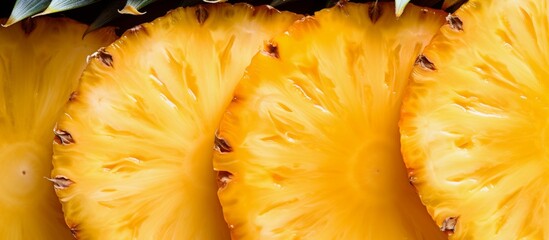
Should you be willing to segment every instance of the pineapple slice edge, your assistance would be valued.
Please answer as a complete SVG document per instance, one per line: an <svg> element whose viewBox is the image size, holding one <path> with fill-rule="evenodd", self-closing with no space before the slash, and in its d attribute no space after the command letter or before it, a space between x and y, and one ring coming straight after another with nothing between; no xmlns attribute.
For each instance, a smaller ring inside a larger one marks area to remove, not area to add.
<svg viewBox="0 0 549 240"><path fill-rule="evenodd" d="M470 0L451 16L458 25L444 26L425 51L425 56L436 70L418 67L413 71L410 93L403 102L401 124L403 155L411 177L429 211L440 227L452 234L450 239L549 239L549 232L545 228L548 222L547 189L546 122L547 85L544 81L548 75L543 65L547 62L548 11L549 5L548 1L486 1Z"/></svg>
<svg viewBox="0 0 549 240"><path fill-rule="evenodd" d="M444 13L410 5L398 20L394 16L394 3L365 4L344 3L316 13L314 17L307 17L292 25L286 33L272 40L254 58L222 120L217 137L214 167L218 172L220 189L218 193L226 219L231 228L233 239L324 239L335 238L348 239L415 238L444 239L444 235L433 222L408 181L405 167L400 155L398 120L401 98L416 58L444 22Z"/></svg>
<svg viewBox="0 0 549 240"><path fill-rule="evenodd" d="M222 215L216 193L215 173L211 165L216 127L221 117L222 110L232 99L232 90L242 75L251 58L271 36L280 33L301 16L290 12L282 12L266 6L253 7L246 4L210 4L171 10L167 15L129 30L117 41L93 55L89 65L83 74L81 84L58 123L59 138L55 144L52 177L65 184L56 190L63 205L67 222L79 239L162 239L166 238L191 239L229 239L229 231Z"/></svg>
<svg viewBox="0 0 549 240"><path fill-rule="evenodd" d="M7 28L0 28L0 82L0 150L1 176L0 187L3 193L0 199L0 236L9 239L73 239L71 234L63 219L63 214L52 185L46 178L49 177L51 169L51 142L54 137L52 130L56 120L71 93L76 88L80 74L86 63L86 56L115 40L114 28L104 28L83 38L87 25L65 18L39 17L19 23Z"/></svg>

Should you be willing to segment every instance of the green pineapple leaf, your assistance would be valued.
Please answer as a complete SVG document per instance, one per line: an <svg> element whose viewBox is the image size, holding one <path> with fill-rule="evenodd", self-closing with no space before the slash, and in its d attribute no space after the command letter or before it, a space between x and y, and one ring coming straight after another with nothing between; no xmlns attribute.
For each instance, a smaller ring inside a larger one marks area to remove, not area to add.
<svg viewBox="0 0 549 240"><path fill-rule="evenodd" d="M287 2L293 1L295 0L273 0L270 5L274 7L276 7Z"/></svg>
<svg viewBox="0 0 549 240"><path fill-rule="evenodd" d="M59 12L61 12L69 10L86 6L96 2L101 1L102 0L52 0L48 7L42 12L35 15L33 16L37 16L44 15Z"/></svg>
<svg viewBox="0 0 549 240"><path fill-rule="evenodd" d="M117 10L125 6L125 2L122 0L111 0L104 8L97 18L90 24L84 34L84 35L88 34L88 33L100 28L111 21L112 20L116 18L119 14Z"/></svg>
<svg viewBox="0 0 549 240"><path fill-rule="evenodd" d="M406 6L410 1L411 0L395 0L395 13L398 18L403 12Z"/></svg>
<svg viewBox="0 0 549 240"><path fill-rule="evenodd" d="M1 26L7 27L20 21L44 10L50 4L51 0L17 0L7 21Z"/></svg>
<svg viewBox="0 0 549 240"><path fill-rule="evenodd" d="M144 12L139 12L139 8L140 9L146 6L151 3L155 2L157 0L128 0L126 4L123 9L117 11L122 14L141 15L146 13Z"/></svg>

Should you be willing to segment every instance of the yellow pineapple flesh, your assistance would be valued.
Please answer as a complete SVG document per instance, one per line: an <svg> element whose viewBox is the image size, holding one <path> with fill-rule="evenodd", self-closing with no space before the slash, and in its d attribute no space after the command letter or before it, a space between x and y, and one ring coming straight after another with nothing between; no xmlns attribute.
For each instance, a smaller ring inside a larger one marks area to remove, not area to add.
<svg viewBox="0 0 549 240"><path fill-rule="evenodd" d="M448 17L449 24L444 26L425 51L423 60L414 71L411 87L403 105L401 125L403 155L411 180L418 190L423 202L439 226L454 239L549 239L549 198L548 193L549 179L547 146L549 75L547 64L549 60L549 0L471 0L453 15Z"/></svg>
<svg viewBox="0 0 549 240"><path fill-rule="evenodd" d="M233 90L253 56L270 37L280 33L301 16L287 12L281 12L266 6L254 7L244 4L213 4L175 9L165 16L127 31L118 41L94 54L82 77L80 86L73 96L56 129L57 137L54 152L52 179L57 182L57 193L63 205L66 221L80 239L229 239L229 230L223 218L216 192L216 177L212 165L212 158L215 133L225 107L231 102Z"/></svg>
<svg viewBox="0 0 549 240"><path fill-rule="evenodd" d="M417 56L444 22L445 13L411 6L397 19L394 14L394 3L372 3L366 4L340 3L335 7L323 10L292 25L286 33L265 44L264 49L255 56L244 77L235 91L235 95L222 120L216 139L216 152L214 156L214 168L218 171L219 197L234 239L444 239L444 234L436 227L408 180L405 167L400 154L398 123L402 94Z"/></svg>
<svg viewBox="0 0 549 240"><path fill-rule="evenodd" d="M82 38L87 26L68 19L58 18L35 18L6 28L0 28L0 193L0 238L13 240L26 239L36 239L53 240L72 239L71 233L63 220L63 214L52 185L47 179L52 168L51 164L53 129L57 118L70 95L76 88L80 74L86 63L86 57L102 46L106 46L114 41L115 35L112 29L99 30Z"/></svg>

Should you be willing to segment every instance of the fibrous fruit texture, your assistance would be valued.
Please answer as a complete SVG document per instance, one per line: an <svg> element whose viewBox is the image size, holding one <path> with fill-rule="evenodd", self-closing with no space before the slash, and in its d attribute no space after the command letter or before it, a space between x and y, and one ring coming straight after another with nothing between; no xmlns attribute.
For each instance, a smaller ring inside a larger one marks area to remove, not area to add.
<svg viewBox="0 0 549 240"><path fill-rule="evenodd" d="M216 140L216 152L214 156L214 168L218 171L219 195L225 216L234 239L443 239L444 235L435 225L408 180L405 167L400 154L398 123L402 94L416 58L444 22L445 13L411 6L397 19L394 14L394 3L373 3L365 4L341 3L295 23L286 33L265 44L264 49L254 57L245 76L236 89L234 98L222 120Z"/></svg>
<svg viewBox="0 0 549 240"><path fill-rule="evenodd" d="M57 193L63 205L67 222L79 239L228 239L229 234L216 194L216 180L212 165L214 138L223 110L229 104L235 86L242 76L252 57L271 36L281 33L300 16L289 12L280 12L269 7L254 7L244 4L214 4L174 9L166 16L128 31L118 41L94 54L89 65L83 74L80 87L73 95L65 113L60 119L56 130L58 134L54 150L52 178L58 183Z"/></svg>
<svg viewBox="0 0 549 240"><path fill-rule="evenodd" d="M424 53L423 62L431 67L419 66L414 70L411 88L403 106L401 124L403 153L412 183L416 186L424 203L439 226L455 239L549 239L549 198L547 192L549 184L547 145L549 73L547 66L549 59L549 2L545 0L471 0L453 15L448 17L449 24L445 25Z"/></svg>
<svg viewBox="0 0 549 240"><path fill-rule="evenodd" d="M68 19L56 18L36 18L5 28L0 28L0 193L0 238L13 240L26 239L72 239L71 233L64 222L60 204L56 197L51 183L44 177L49 177L51 169L51 146L55 121L71 94L76 88L80 74L86 63L86 56L115 40L114 31L107 29L100 30L81 38L87 26Z"/></svg>

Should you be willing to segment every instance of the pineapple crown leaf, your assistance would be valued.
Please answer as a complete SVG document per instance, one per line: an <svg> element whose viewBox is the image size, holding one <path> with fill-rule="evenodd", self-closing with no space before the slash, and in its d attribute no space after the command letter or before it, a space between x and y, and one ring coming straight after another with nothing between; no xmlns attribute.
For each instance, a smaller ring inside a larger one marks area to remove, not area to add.
<svg viewBox="0 0 549 240"><path fill-rule="evenodd" d="M126 3L126 4L123 9L117 11L122 14L141 15L146 13L144 12L139 12L139 8L140 9L156 1L157 0L128 0Z"/></svg>
<svg viewBox="0 0 549 240"><path fill-rule="evenodd" d="M87 34L104 26L118 17L122 14L141 15L147 13L138 11L143 8L152 3L156 2L158 0L114 0L109 2L107 6L103 8L101 12L89 26L84 35L85 36ZM183 0L176 6L188 6L196 4L201 2L201 0Z"/></svg>
<svg viewBox="0 0 549 240"><path fill-rule="evenodd" d="M283 4L287 2L294 1L296 0L273 0L270 4L271 6L276 7Z"/></svg>
<svg viewBox="0 0 549 240"><path fill-rule="evenodd" d="M67 11L70 10L87 6L102 0L17 0L6 23L1 26L6 27L16 23L28 17L32 17ZM118 13L122 14L141 15L145 13L138 10L158 0L128 0L124 3L122 0L118 0L108 3L106 8L101 12L97 18L92 24L86 33L87 33L101 27L115 18Z"/></svg>
<svg viewBox="0 0 549 240"><path fill-rule="evenodd" d="M395 0L395 13L397 17L400 17L402 14L406 6L410 1L411 0Z"/></svg>
<svg viewBox="0 0 549 240"><path fill-rule="evenodd" d="M94 3L99 1L101 0L52 0L51 2L45 10L33 16L47 15L48 14L70 10L86 6Z"/></svg>
<svg viewBox="0 0 549 240"><path fill-rule="evenodd" d="M113 0L109 1L103 0L12 0L0 4L0 10L7 6L13 6L8 19L2 26L6 27L18 22L26 18L31 17L67 11L79 8L85 9L79 12L92 18L86 21L90 25L85 34L100 28L109 23L116 20L121 14L140 15L146 14L141 9L154 2L165 2L158 5L183 6L188 6L203 3L225 2L229 0L191 0L169 1L145 0ZM399 16L404 13L407 4L412 3L417 5L443 9L450 12L457 10L466 0L355 0L360 2L367 1L395 1L395 14ZM333 6L337 0L324 0L311 4L307 5L305 0L271 0L271 6L279 7L289 10L296 8L312 13L322 6L327 7ZM251 0L237 0L235 1L252 2ZM99 7L100 11L89 10ZM4 18L10 12L4 12ZM154 12L156 8L149 8ZM125 26L129 28L134 26ZM89 4L90 7L86 8Z"/></svg>
<svg viewBox="0 0 549 240"><path fill-rule="evenodd" d="M2 26L7 27L16 23L24 19L42 11L47 8L51 0L17 0L8 19L6 23L2 24Z"/></svg>
<svg viewBox="0 0 549 240"><path fill-rule="evenodd" d="M117 17L118 13L118 9L125 9L128 4L126 3L122 0L113 0L107 5L95 19L88 27L84 34L85 35L91 32L100 28L108 23Z"/></svg>

